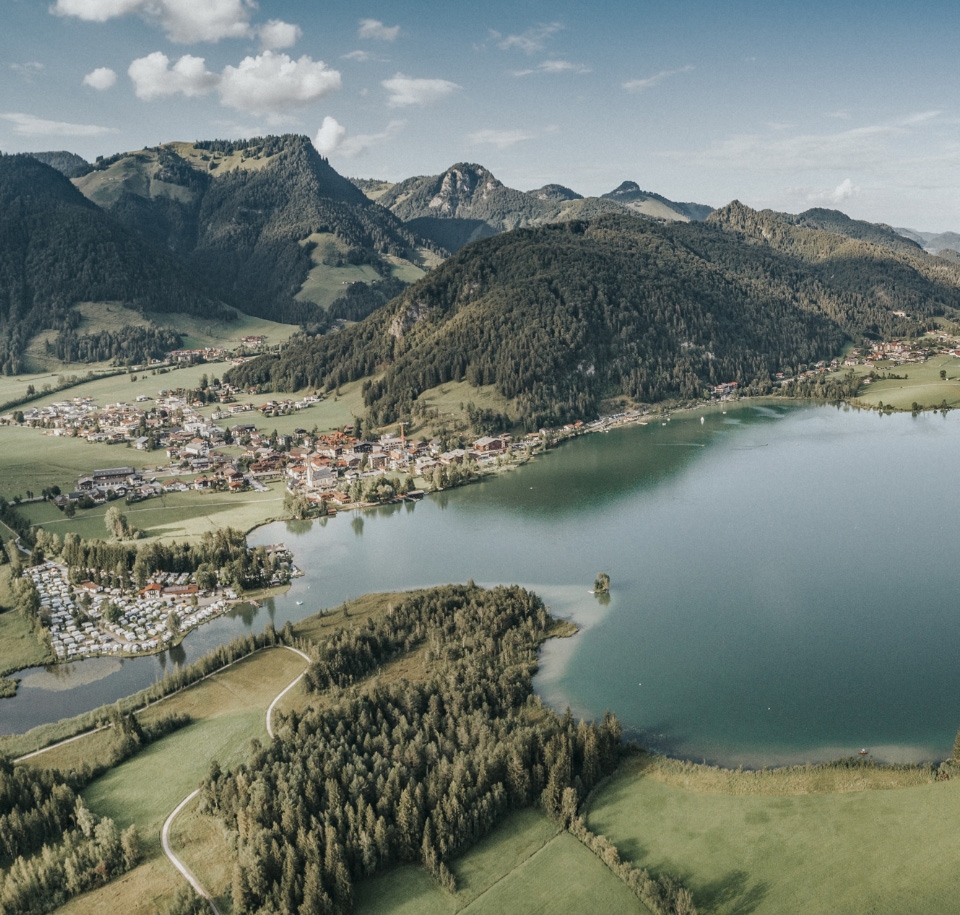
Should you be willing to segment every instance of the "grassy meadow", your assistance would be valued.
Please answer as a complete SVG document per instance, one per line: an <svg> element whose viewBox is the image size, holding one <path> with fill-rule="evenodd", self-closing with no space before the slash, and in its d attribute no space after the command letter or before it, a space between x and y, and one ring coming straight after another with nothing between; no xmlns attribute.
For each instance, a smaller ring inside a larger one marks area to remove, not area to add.
<svg viewBox="0 0 960 915"><path fill-rule="evenodd" d="M385 874L354 885L356 915L496 915L507 912L575 915L587 911L646 914L646 908L595 856L570 835L563 832L537 809L526 809L513 813L493 832L451 865L457 880L457 893L446 892L424 869L413 865L401 866ZM203 885L211 891L223 915L236 915L229 892L232 873L230 845L214 818L199 815L196 800L181 813L171 831L171 842Z"/></svg>
<svg viewBox="0 0 960 915"><path fill-rule="evenodd" d="M49 644L41 644L29 622L17 612L14 606L12 587L12 576L9 564L0 565L0 676L23 668L49 663L55 659ZM11 688L8 681L6 686L0 685L0 693ZM6 539L7 533L4 529L3 534Z"/></svg>
<svg viewBox="0 0 960 915"><path fill-rule="evenodd" d="M237 493L205 491L174 492L130 505L117 503L131 525L143 530L146 538L179 541L198 539L203 533L227 527L247 531L260 524L283 516L284 483L280 482L267 484L267 492L246 491ZM72 520L52 504L39 502L20 506L20 513L31 522L61 536L73 530L85 539L110 539L104 519L111 503L79 511Z"/></svg>
<svg viewBox="0 0 960 915"><path fill-rule="evenodd" d="M215 758L226 769L244 757L250 739L268 740L264 715L271 700L305 668L303 658L282 648L264 650L157 704L142 714L142 721L177 711L191 715L192 723L151 745L130 760L114 768L83 790L84 801L95 813L112 817L122 828L135 822L145 848L145 861L121 879L74 900L58 911L72 913L115 911L134 913L156 912L169 902L183 880L161 853L159 835L163 822L179 802L199 784ZM91 758L98 750L97 734L51 750L29 761L32 765L50 767L68 766L78 760Z"/></svg>
<svg viewBox="0 0 960 915"><path fill-rule="evenodd" d="M758 773L730 772L648 758L633 759L596 792L588 811L588 827L614 841L624 858L655 873L676 874L690 890L701 915L792 915L843 912L848 915L923 912L928 915L955 912L960 881L955 864L955 832L960 813L960 781L935 781L923 770L816 768L805 773L802 767Z"/></svg>
<svg viewBox="0 0 960 915"><path fill-rule="evenodd" d="M513 813L492 833L451 866L457 880L457 893L448 893L420 868L405 866L357 885L355 892L356 915L453 915L458 912L473 915L498 915L502 913L550 913L554 915L578 915L583 912L644 913L648 911L622 882L570 834L564 833L538 810L527 809Z"/></svg>
<svg viewBox="0 0 960 915"><path fill-rule="evenodd" d="M301 246L312 244L311 254L312 267L300 290L295 297L298 301L310 301L326 309L337 298L344 293L346 287L355 282L372 283L382 278L372 266L365 264L336 266L335 262L340 255L346 252L346 245L339 243L335 235L331 233L315 233L300 242Z"/></svg>
<svg viewBox="0 0 960 915"><path fill-rule="evenodd" d="M943 355L931 357L926 363L896 366L883 363L873 367L863 366L854 367L854 371L862 376L892 373L901 377L897 379L878 379L867 385L862 385L857 394L856 402L865 406L877 407L881 402L898 410L910 410L915 402L928 409L938 408L944 400L950 408L960 407L960 361L956 357ZM940 370L946 371L946 381L940 378Z"/></svg>
<svg viewBox="0 0 960 915"><path fill-rule="evenodd" d="M28 490L39 496L44 488L59 485L63 491L68 492L74 489L79 476L97 468L132 466L140 469L156 467L158 460L166 455L140 451L122 446L94 443L70 438L45 435L39 430L17 426L0 426L0 494L9 500L18 495L24 498ZM25 514L29 506L22 507Z"/></svg>
<svg viewBox="0 0 960 915"><path fill-rule="evenodd" d="M192 315L151 313L148 317L117 302L86 302L76 306L82 317L76 333L80 335L109 331L116 332L127 326L154 326L179 332L183 337L183 348L191 349L212 346L222 346L230 350L239 346L241 336L266 335L268 345L273 345L287 340L298 328L294 325L286 325L238 312L235 321L211 320ZM29 366L35 372L48 375L39 382L31 381L39 391L44 383L56 384L56 374L84 376L87 372L111 371L115 369L111 362L91 363L66 363L46 351L46 342L55 342L58 332L54 330L45 330L36 335L25 350ZM0 403L7 401L0 387Z"/></svg>
<svg viewBox="0 0 960 915"><path fill-rule="evenodd" d="M28 621L13 609L0 613L0 677L5 672L9 673L21 669L54 662L55 658L49 646L41 645Z"/></svg>

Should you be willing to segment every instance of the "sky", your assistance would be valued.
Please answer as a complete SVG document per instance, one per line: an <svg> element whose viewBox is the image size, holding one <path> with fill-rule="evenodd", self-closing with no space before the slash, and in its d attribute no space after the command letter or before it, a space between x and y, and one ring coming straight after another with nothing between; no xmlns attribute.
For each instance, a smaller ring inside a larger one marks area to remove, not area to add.
<svg viewBox="0 0 960 915"><path fill-rule="evenodd" d="M390 180L440 173L455 162L479 162L510 187L526 190L557 182L585 195L603 194L627 179L671 199L721 206L731 201L796 213L817 206L836 208L855 218L931 232L960 231L960 17L948 3L832 2L674 0L667 2L488 2L474 6L429 0L386 0L372 3L304 0L0 0L0 151L7 153L67 149L89 159L167 142L291 133L307 134L342 175Z"/></svg>

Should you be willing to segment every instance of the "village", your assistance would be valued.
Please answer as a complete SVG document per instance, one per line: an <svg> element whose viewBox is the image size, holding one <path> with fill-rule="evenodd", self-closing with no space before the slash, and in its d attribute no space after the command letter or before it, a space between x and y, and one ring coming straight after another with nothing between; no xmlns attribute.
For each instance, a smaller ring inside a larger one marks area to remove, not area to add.
<svg viewBox="0 0 960 915"><path fill-rule="evenodd" d="M49 561L26 571L36 587L40 600L40 618L49 628L51 643L58 660L66 661L99 655L133 655L155 651L172 643L178 635L223 612L238 595L230 588L203 593L187 574L165 576L163 581L154 581L139 591L128 592L118 588L107 589L90 580L72 586L65 567Z"/></svg>
<svg viewBox="0 0 960 915"><path fill-rule="evenodd" d="M321 433L297 426L291 434L268 435L244 417L255 412L267 417L299 413L323 399L318 392L295 399L273 398L257 403L246 398L256 395L204 376L200 391L159 389L155 398L140 393L132 403L120 402L99 406L87 395L4 416L5 420L40 428L50 435L76 437L163 453L168 462L149 470L127 466L93 469L78 476L73 491L45 493L71 518L77 510L122 500L128 505L172 492L266 490L268 484L282 482L295 516L334 515L338 510L423 495L424 489L439 490L524 459L566 438L645 420L646 409L633 409L514 437L508 434L486 435L451 449L440 438L407 437L403 423L397 431L359 439L352 425ZM109 588L91 580L72 582L65 568L49 561L26 572L37 588L43 622L58 660L68 661L94 655L131 655L157 651L177 641L187 631L225 611L239 598L235 590L206 582L204 589L190 574L156 573L140 588ZM929 332L922 345L899 341L874 343L869 349L851 349L845 357L819 363L795 375L777 373L773 382L783 387L846 367L918 363L937 353L960 357L960 341L946 334ZM732 381L709 387L709 400L725 402L739 397L739 383ZM209 418L200 411L210 403L216 406ZM191 352L191 360L215 355Z"/></svg>
<svg viewBox="0 0 960 915"><path fill-rule="evenodd" d="M102 655L127 656L155 652L178 642L188 631L221 614L242 598L234 588L221 586L214 575L209 581L198 582L198 575L191 573L155 572L140 589L131 582L128 587L108 587L92 579L73 583L67 566L49 560L23 571L36 588L39 605L39 620L49 632L52 648L58 660L67 661ZM293 565L291 555L281 543L268 548L279 562L271 580L262 582L267 586L281 587L302 573Z"/></svg>

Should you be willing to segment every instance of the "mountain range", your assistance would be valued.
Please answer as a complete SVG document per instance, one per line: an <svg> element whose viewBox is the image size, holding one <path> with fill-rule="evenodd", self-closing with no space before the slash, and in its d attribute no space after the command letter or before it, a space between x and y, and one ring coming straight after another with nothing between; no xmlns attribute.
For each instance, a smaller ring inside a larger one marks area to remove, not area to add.
<svg viewBox="0 0 960 915"><path fill-rule="evenodd" d="M0 366L4 372L23 372L25 344L43 328L70 334L78 324L73 306L82 301L117 301L141 310L228 316L236 310L323 331L347 323L338 333L303 337L278 356L255 361L236 373L237 380L282 390L366 378L365 401L374 422L387 423L424 409L421 394L450 379L495 389L508 416L527 425L586 415L611 396L646 401L701 395L706 386L734 379L763 389L773 374L837 354L845 341L916 333L938 317L960 317L960 257L933 257L901 230L851 219L838 211L814 208L798 215L753 210L736 202L716 211L704 205L672 201L628 181L601 197L584 197L559 183L526 192L508 188L481 165L459 163L439 175L394 183L341 177L303 136L168 144L86 163L66 152L0 157Z"/></svg>
<svg viewBox="0 0 960 915"><path fill-rule="evenodd" d="M342 291L340 287L359 278L371 282L400 273L411 278L422 275L422 267L437 263L446 252L411 231L395 216L374 204L318 154L306 136L282 136L235 142L172 143L99 161L93 170L74 180L80 191L112 217L174 252L223 299L242 311L288 323L311 323L322 319L322 312Z"/></svg>
<svg viewBox="0 0 960 915"><path fill-rule="evenodd" d="M936 233L924 232L898 227L895 231L905 237L911 239L930 253L940 255L944 252L960 252L960 234L954 232Z"/></svg>
<svg viewBox="0 0 960 915"><path fill-rule="evenodd" d="M698 204L675 203L657 194L640 190L636 183L628 181L601 197L585 197L557 183L527 192L507 187L482 165L458 162L439 175L415 177L396 183L353 179L368 196L403 220L407 225L451 251L455 251L467 243L505 231L577 219L588 219L625 210L641 215L668 221L704 220L713 208Z"/></svg>
<svg viewBox="0 0 960 915"><path fill-rule="evenodd" d="M878 229L883 245L856 236L868 233L863 224L821 212L806 221L840 223L846 234L801 224L804 219L750 209L735 201L700 222L661 222L613 212L590 221L578 220L505 232L465 247L381 310L338 333L300 341L276 356L259 359L230 373L235 382L289 390L307 385L333 387L365 378L364 398L371 419L377 426L417 416L424 408L423 394L449 381L494 387L507 417L529 428L590 415L607 399L622 397L645 402L702 396L707 387L731 380L767 392L775 372L799 372L811 364L838 354L846 341L916 334L942 316L960 320L960 269Z"/></svg>
<svg viewBox="0 0 960 915"><path fill-rule="evenodd" d="M223 301L208 291L172 252L129 230L84 197L70 181L58 171L27 155L0 156L0 369L6 375L28 370L23 356L31 338L45 328L67 333L77 326L79 316L73 306L84 301L120 301L145 312L200 314L224 318L235 314Z"/></svg>

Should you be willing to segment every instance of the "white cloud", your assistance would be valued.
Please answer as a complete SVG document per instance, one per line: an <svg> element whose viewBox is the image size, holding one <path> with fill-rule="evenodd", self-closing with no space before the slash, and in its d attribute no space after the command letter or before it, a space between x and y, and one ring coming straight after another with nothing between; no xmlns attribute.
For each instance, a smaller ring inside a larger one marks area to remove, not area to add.
<svg viewBox="0 0 960 915"><path fill-rule="evenodd" d="M128 74L133 82L137 97L144 100L150 100L180 93L191 98L208 93L217 87L221 78L205 68L205 59L184 54L171 68L169 58L158 50L143 58L135 59L128 68Z"/></svg>
<svg viewBox="0 0 960 915"><path fill-rule="evenodd" d="M629 92L638 93L655 86L672 76L683 73L691 72L695 69L691 64L677 69L660 71L660 72L650 77L627 81L622 84L622 88Z"/></svg>
<svg viewBox="0 0 960 915"><path fill-rule="evenodd" d="M904 126L912 126L922 124L934 120L940 116L942 112L938 110L928 110L930 111L917 112L902 119L900 123Z"/></svg>
<svg viewBox="0 0 960 915"><path fill-rule="evenodd" d="M936 112L920 112L892 122L868 125L825 134L758 134L736 135L690 156L681 152L673 153L698 164L743 169L782 171L799 171L825 169L840 171L859 171L886 168L896 159L902 162L904 156L895 154L904 142L917 139L922 132L936 125Z"/></svg>
<svg viewBox="0 0 960 915"><path fill-rule="evenodd" d="M361 39L365 39L378 40L392 42L398 37L400 30L399 26L386 27L381 21L372 19L364 19L359 21L358 36Z"/></svg>
<svg viewBox="0 0 960 915"><path fill-rule="evenodd" d="M323 155L328 156L339 148L346 138L347 131L334 117L326 116L323 121L313 142L316 149Z"/></svg>
<svg viewBox="0 0 960 915"><path fill-rule="evenodd" d="M860 186L853 183L852 179L846 178L833 189L815 189L808 187L789 187L784 190L788 195L808 203L838 205L852 198L860 196L862 190Z"/></svg>
<svg viewBox="0 0 960 915"><path fill-rule="evenodd" d="M172 67L166 55L158 51L134 61L127 70L138 97L146 101L175 94L198 96L217 90L223 105L254 114L270 114L279 123L278 110L308 105L341 87L340 72L328 68L322 61L315 61L305 55L295 61L286 54L267 50L255 57L246 57L236 67L227 65L219 75L206 69L204 58L184 54Z"/></svg>
<svg viewBox="0 0 960 915"><path fill-rule="evenodd" d="M275 50L291 47L297 43L302 36L302 29L297 25L284 22L280 20L273 19L257 27L256 31L263 48Z"/></svg>
<svg viewBox="0 0 960 915"><path fill-rule="evenodd" d="M581 64L576 64L568 61L555 59L544 61L536 67L512 72L515 77L522 77L537 73L554 74L568 73L585 74L591 72L591 69Z"/></svg>
<svg viewBox="0 0 960 915"><path fill-rule="evenodd" d="M50 10L56 15L73 16L88 21L103 22L136 11L144 6L143 0L58 0Z"/></svg>
<svg viewBox="0 0 960 915"><path fill-rule="evenodd" d="M339 148L339 154L347 158L355 158L363 155L372 148L390 139L404 128L406 122L402 120L394 120L389 123L384 131L376 134L364 134L348 137Z"/></svg>
<svg viewBox="0 0 960 915"><path fill-rule="evenodd" d="M532 133L518 129L510 130L483 129L472 133L467 136L467 142L474 145L491 145L500 150L504 150L521 142L534 139L536 135Z"/></svg>
<svg viewBox="0 0 960 915"><path fill-rule="evenodd" d="M13 132L19 136L40 137L89 137L118 132L117 129L93 125L60 122L42 119L30 114L18 113L2 113L0 118L14 124Z"/></svg>
<svg viewBox="0 0 960 915"><path fill-rule="evenodd" d="M99 67L84 76L82 84L101 91L111 88L116 82L117 76L116 72L109 68L105 67Z"/></svg>
<svg viewBox="0 0 960 915"><path fill-rule="evenodd" d="M850 178L847 178L831 192L829 196L834 203L839 203L860 193L860 188L854 185Z"/></svg>
<svg viewBox="0 0 960 915"><path fill-rule="evenodd" d="M253 30L250 25L250 16L256 5L252 0L57 0L51 10L54 14L74 17L87 21L101 22L134 13L150 23L158 25L172 41L179 43L216 42L223 38L247 38L252 36Z"/></svg>
<svg viewBox="0 0 960 915"><path fill-rule="evenodd" d="M343 59L346 59L360 62L364 62L373 59L373 55L366 51L360 50L356 50L342 55Z"/></svg>
<svg viewBox="0 0 960 915"><path fill-rule="evenodd" d="M24 63L10 63L9 68L20 76L26 82L32 82L34 76L38 74L44 69L44 65L36 60Z"/></svg>
<svg viewBox="0 0 960 915"><path fill-rule="evenodd" d="M295 61L285 54L267 51L257 56L244 58L237 67L229 66L224 68L219 89L222 103L228 106L253 113L262 113L309 104L342 87L340 73L327 67L323 61L315 61L305 55Z"/></svg>
<svg viewBox="0 0 960 915"><path fill-rule="evenodd" d="M425 105L436 101L450 94L461 87L457 84L447 80L439 79L421 79L404 77L402 73L398 73L391 79L385 80L380 84L389 91L388 106L393 107L402 107L410 105Z"/></svg>
<svg viewBox="0 0 960 915"><path fill-rule="evenodd" d="M499 48L503 50L518 49L528 54L533 54L543 50L547 38L564 28L562 24L554 22L530 28L520 34L502 36L497 32L492 33L497 42Z"/></svg>

